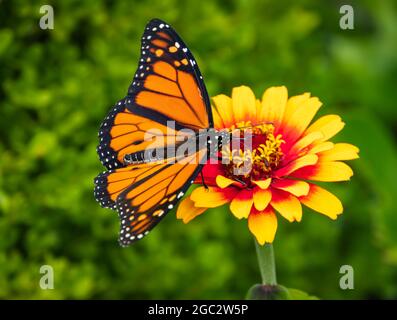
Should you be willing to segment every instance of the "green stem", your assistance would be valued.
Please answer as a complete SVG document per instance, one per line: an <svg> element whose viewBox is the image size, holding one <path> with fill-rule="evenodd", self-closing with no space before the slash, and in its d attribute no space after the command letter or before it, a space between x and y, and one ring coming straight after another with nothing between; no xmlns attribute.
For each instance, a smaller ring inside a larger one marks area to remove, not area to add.
<svg viewBox="0 0 397 320"><path fill-rule="evenodd" d="M256 249L258 260L260 270L262 279L262 285L277 285L276 274L276 269L275 264L274 253L272 244L266 244L263 246L259 245L257 241L255 240Z"/></svg>

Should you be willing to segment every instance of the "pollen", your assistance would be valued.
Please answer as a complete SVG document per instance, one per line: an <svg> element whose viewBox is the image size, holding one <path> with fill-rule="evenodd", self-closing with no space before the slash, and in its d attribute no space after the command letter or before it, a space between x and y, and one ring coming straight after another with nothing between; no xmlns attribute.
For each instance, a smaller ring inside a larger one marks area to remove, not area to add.
<svg viewBox="0 0 397 320"><path fill-rule="evenodd" d="M273 133L268 133L266 141L264 144L260 144L258 148L253 151L253 170L254 175L259 175L263 172L269 173L274 169L278 167L282 158L283 154L281 150L281 144L285 142L280 135L274 136Z"/></svg>
<svg viewBox="0 0 397 320"><path fill-rule="evenodd" d="M283 158L283 153L281 147L285 142L280 134L274 136L274 126L271 124L252 125L249 121L245 122L237 123L233 129L233 136L243 142L237 144L237 148L233 148L233 143L229 146L224 147L221 152L222 156L222 162L225 168L229 178L238 181L243 182L249 187L254 180L266 179L271 176L273 170L278 168ZM247 148L245 143L247 136L252 139L252 144L250 148ZM237 129L237 137L235 133Z"/></svg>

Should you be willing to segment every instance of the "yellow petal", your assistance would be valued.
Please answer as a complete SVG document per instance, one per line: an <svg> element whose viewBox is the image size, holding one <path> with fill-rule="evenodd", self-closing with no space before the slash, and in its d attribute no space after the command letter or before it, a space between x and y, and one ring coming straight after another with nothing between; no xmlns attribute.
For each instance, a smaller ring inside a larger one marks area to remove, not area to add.
<svg viewBox="0 0 397 320"><path fill-rule="evenodd" d="M297 170L306 166L310 166L316 164L318 160L318 156L314 154L309 154L304 156L303 156L292 161L287 165L283 167L276 171L275 172L276 176L279 177L287 176Z"/></svg>
<svg viewBox="0 0 397 320"><path fill-rule="evenodd" d="M299 138L310 123L321 106L322 104L317 97L312 97L307 100L301 103L292 114L288 117L284 117L283 126L284 127L283 134L286 139L291 138L289 139L295 140Z"/></svg>
<svg viewBox="0 0 397 320"><path fill-rule="evenodd" d="M329 182L344 181L350 180L350 178L353 174L352 170L349 166L342 162L338 162L320 162L313 166L303 168L299 170L294 173L294 177L309 180Z"/></svg>
<svg viewBox="0 0 397 320"><path fill-rule="evenodd" d="M334 195L330 192L316 185L312 184L310 186L310 190L308 195L300 198L300 201L305 205L313 210L323 214L334 220L336 219L338 215L342 214L343 208L341 201Z"/></svg>
<svg viewBox="0 0 397 320"><path fill-rule="evenodd" d="M334 146L331 150L325 151L318 154L320 157L322 162L323 161L330 161L347 160L351 160L359 158L358 153L359 153L359 149L355 146L351 144L345 143L338 143L334 145Z"/></svg>
<svg viewBox="0 0 397 320"><path fill-rule="evenodd" d="M233 88L232 93L232 101L234 117L236 123L243 121L254 120L256 117L256 102L255 95L249 87L245 86L242 86Z"/></svg>
<svg viewBox="0 0 397 320"><path fill-rule="evenodd" d="M310 188L308 183L304 181L287 179L284 179L280 180L275 180L271 187L288 192L298 197L303 196L308 194Z"/></svg>
<svg viewBox="0 0 397 320"><path fill-rule="evenodd" d="M219 192L218 188L212 187L208 187L208 191L205 187L197 187L192 193L190 197L196 207L201 207L212 208L220 206L226 203L230 200L226 195L225 192Z"/></svg>
<svg viewBox="0 0 397 320"><path fill-rule="evenodd" d="M260 211L264 210L269 204L271 199L272 195L271 191L268 189L261 189L260 187L256 187L254 190L253 197L255 208Z"/></svg>
<svg viewBox="0 0 397 320"><path fill-rule="evenodd" d="M276 126L280 124L283 118L288 96L287 88L284 86L277 87L271 87L265 91L262 97L262 104L261 111L259 117L262 121L266 121L275 124Z"/></svg>
<svg viewBox="0 0 397 320"><path fill-rule="evenodd" d="M313 153L313 154L325 151L330 150L334 147L334 144L332 142L328 141L324 142L322 142L316 145L312 148L310 149L309 153Z"/></svg>
<svg viewBox="0 0 397 320"><path fill-rule="evenodd" d="M305 135L306 135L312 132L318 131L322 132L323 136L324 137L318 141L325 141L331 138L337 134L338 132L342 130L345 124L342 122L341 118L337 115L327 115L320 118L316 121L305 131Z"/></svg>
<svg viewBox="0 0 397 320"><path fill-rule="evenodd" d="M302 208L300 202L296 197L289 193L281 191L276 191L274 188L272 191L272 198L270 203L272 207L276 210L286 219L291 222L296 221L301 221L302 215Z"/></svg>
<svg viewBox="0 0 397 320"><path fill-rule="evenodd" d="M299 95L290 97L287 102L286 108L284 114L284 119L286 119L290 117L299 107L299 106L307 101L310 97L310 93L306 93Z"/></svg>
<svg viewBox="0 0 397 320"><path fill-rule="evenodd" d="M256 99L256 113L258 117L257 116L258 120L259 121L254 121L255 124L257 124L263 121L259 118L260 112L261 114L262 105L261 101L258 99Z"/></svg>
<svg viewBox="0 0 397 320"><path fill-rule="evenodd" d="M272 209L270 208L263 212L254 212L249 215L248 220L248 225L249 229L254 236L260 245L264 245L266 243L272 243L274 239L276 233L277 227L277 218Z"/></svg>
<svg viewBox="0 0 397 320"><path fill-rule="evenodd" d="M272 180L273 179L269 178L265 180L263 180L251 181L255 184L262 189L267 189L269 186Z"/></svg>
<svg viewBox="0 0 397 320"><path fill-rule="evenodd" d="M189 198L191 197L187 197L180 202L177 209L177 214L176 212L177 219L182 219L185 224L189 222L197 216L201 214L208 209L203 207L202 208L198 208L194 206L194 202Z"/></svg>
<svg viewBox="0 0 397 320"><path fill-rule="evenodd" d="M232 99L229 97L223 94L216 96L212 98L212 100L218 112L218 113L224 124L227 128L231 127L235 122L234 120L233 113Z"/></svg>
<svg viewBox="0 0 397 320"><path fill-rule="evenodd" d="M323 136L321 132L316 131L309 134L300 139L292 146L290 152L289 150L289 154L293 154L298 153L303 149L307 147L311 144L317 140L321 139Z"/></svg>
<svg viewBox="0 0 397 320"><path fill-rule="evenodd" d="M241 190L234 198L231 203L230 205L230 209L233 214L239 219L246 218L248 217L252 207L253 203L253 197L252 190Z"/></svg>
<svg viewBox="0 0 397 320"><path fill-rule="evenodd" d="M221 175L217 175L216 178L216 184L222 189L227 187L234 183L235 183L235 181L225 177Z"/></svg>

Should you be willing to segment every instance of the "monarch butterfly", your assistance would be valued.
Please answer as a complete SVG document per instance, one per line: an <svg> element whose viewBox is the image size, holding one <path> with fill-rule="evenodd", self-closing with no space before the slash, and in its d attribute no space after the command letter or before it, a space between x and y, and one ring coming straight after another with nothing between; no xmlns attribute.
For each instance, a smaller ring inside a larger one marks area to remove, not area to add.
<svg viewBox="0 0 397 320"><path fill-rule="evenodd" d="M184 153L185 162L175 162L175 157L168 154L154 159L163 161L147 161L144 156L150 146L173 149L182 129L190 129L191 133L186 140L197 142L200 135L199 130L204 129L215 134L216 143L212 145L219 145L230 138L230 132L218 132L213 129L213 122L209 97L197 64L192 54L173 28L160 19L153 19L147 24L141 40L141 54L137 71L125 97L116 103L103 122L99 131L99 143L97 151L101 162L108 170L95 177L95 197L102 207L117 210L121 221L119 240L120 245L126 246L144 237L175 205L184 194L201 170L203 165L210 155L211 138L198 142L198 146L192 151ZM155 131L164 134L169 139L155 143L144 135L151 131L155 137ZM175 128L171 128L169 123L174 123Z"/></svg>

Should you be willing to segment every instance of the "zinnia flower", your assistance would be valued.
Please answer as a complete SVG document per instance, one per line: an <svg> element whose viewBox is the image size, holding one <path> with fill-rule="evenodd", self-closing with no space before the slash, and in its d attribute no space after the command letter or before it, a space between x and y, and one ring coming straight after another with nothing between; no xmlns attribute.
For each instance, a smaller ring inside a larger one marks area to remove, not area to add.
<svg viewBox="0 0 397 320"><path fill-rule="evenodd" d="M177 217L187 223L209 208L214 208L229 203L232 214L239 219L247 218L249 229L261 245L273 242L277 228L277 212L290 222L302 220L302 204L334 220L343 212L342 202L333 194L319 186L314 182L332 182L349 180L353 173L351 168L342 161L358 158L359 149L353 145L345 143L334 143L327 141L343 129L344 124L338 115L326 115L310 124L322 104L318 98L306 93L288 98L287 87L271 87L264 92L261 100L256 99L251 89L244 85L233 89L231 98L222 94L214 97L212 109L216 129L252 128L252 150L224 150L222 155L234 160L229 163L207 163L203 169L204 182L209 187L200 186L181 202L177 211ZM248 163L251 169L243 175L235 175L236 170ZM202 182L200 175L196 183Z"/></svg>

